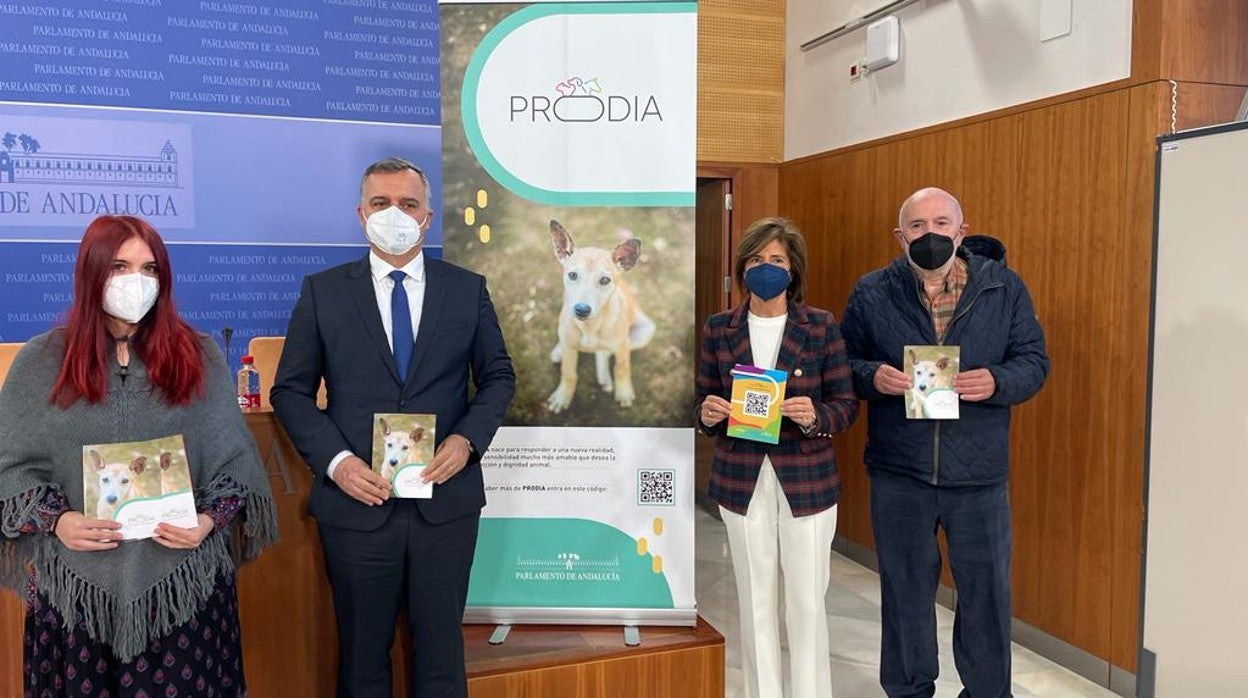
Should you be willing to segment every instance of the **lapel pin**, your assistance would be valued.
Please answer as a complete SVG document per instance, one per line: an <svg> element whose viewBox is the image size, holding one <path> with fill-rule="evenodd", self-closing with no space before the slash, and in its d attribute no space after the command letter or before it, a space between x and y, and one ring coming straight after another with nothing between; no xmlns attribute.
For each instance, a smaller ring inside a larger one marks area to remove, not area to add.
<svg viewBox="0 0 1248 698"><path fill-rule="evenodd" d="M799 377L803 375L802 369L798 368L794 370L794 376Z"/></svg>

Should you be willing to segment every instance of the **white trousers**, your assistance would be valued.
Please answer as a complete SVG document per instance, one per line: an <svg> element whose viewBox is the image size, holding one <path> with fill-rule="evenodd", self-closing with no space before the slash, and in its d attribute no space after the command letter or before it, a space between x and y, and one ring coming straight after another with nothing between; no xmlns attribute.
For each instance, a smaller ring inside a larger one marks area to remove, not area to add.
<svg viewBox="0 0 1248 698"><path fill-rule="evenodd" d="M792 698L830 698L832 694L828 633L825 598L830 578L830 552L836 526L837 506L810 516L794 517L768 458L764 458L758 481L744 517L720 506L728 537L738 597L745 698L779 698L783 695L779 619L779 576L783 570L785 616Z"/></svg>

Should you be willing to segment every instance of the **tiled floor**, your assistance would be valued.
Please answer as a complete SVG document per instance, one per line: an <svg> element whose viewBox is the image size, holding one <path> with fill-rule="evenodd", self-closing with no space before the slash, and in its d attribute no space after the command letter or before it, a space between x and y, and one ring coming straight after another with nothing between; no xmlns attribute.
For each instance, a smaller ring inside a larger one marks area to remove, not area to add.
<svg viewBox="0 0 1248 698"><path fill-rule="evenodd" d="M878 656L880 640L878 576L872 571L833 552L831 582L826 602L829 626L833 684L836 698L872 698L884 695L878 684ZM696 521L696 588L699 613L718 629L726 638L726 698L742 697L736 591L723 523L699 508ZM1115 694L1016 644L1013 651L1013 693L1016 698L1114 698ZM951 654L952 611L937 605L941 671L936 698L955 698L961 688Z"/></svg>

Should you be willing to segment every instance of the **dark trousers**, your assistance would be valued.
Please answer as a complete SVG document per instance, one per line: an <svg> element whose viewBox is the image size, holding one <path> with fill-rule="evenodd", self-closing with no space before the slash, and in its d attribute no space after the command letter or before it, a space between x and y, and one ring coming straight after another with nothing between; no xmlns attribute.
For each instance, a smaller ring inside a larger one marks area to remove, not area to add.
<svg viewBox="0 0 1248 698"><path fill-rule="evenodd" d="M1008 698L1011 694L1010 595L1011 525L1007 484L973 487L936 487L918 479L871 469L871 516L881 580L882 610L881 685L890 698L931 697L939 671L934 602L942 566L935 531L944 528L956 593L953 651L956 667L964 687L959 698Z"/></svg>
<svg viewBox="0 0 1248 698"><path fill-rule="evenodd" d="M413 648L408 695L420 698L467 697L467 686L461 625L480 516L474 515L435 525L422 518L413 500L397 500L390 518L376 531L362 532L320 525L319 530L333 599L339 639L338 698L391 698L392 676L389 651L393 642L395 624L401 605L406 603Z"/></svg>

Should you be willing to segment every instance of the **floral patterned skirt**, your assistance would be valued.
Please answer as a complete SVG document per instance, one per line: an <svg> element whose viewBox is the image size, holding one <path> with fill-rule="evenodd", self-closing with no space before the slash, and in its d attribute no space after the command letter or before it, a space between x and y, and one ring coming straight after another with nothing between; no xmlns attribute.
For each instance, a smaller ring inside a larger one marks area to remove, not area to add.
<svg viewBox="0 0 1248 698"><path fill-rule="evenodd" d="M155 698L200 697L237 698L246 695L242 664L237 595L232 574L219 576L212 593L196 615L161 638L153 639L143 653L125 663L114 658L110 646L91 640L81 622L67 629L62 616L31 583L28 588L23 651L24 691L25 698L60 698L64 696L82 696L98 698Z"/></svg>

